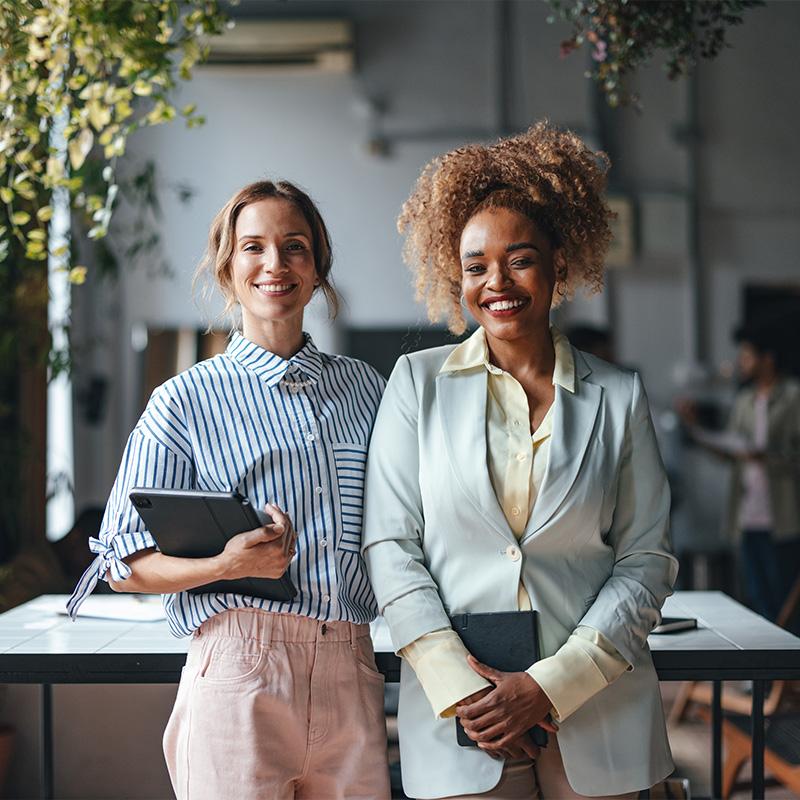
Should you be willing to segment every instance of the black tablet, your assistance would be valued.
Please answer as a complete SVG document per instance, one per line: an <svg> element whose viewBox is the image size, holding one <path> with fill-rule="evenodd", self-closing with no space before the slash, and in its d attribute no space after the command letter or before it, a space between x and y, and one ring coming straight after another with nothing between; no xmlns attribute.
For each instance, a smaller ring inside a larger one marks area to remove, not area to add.
<svg viewBox="0 0 800 800"><path fill-rule="evenodd" d="M129 498L161 550L166 555L188 558L203 558L218 555L234 535L260 527L271 520L265 513L256 510L248 500L237 493L141 488L133 488ZM287 572L279 579L257 578L244 578L236 580L222 580L191 589L191 593L231 593L287 602L298 593Z"/></svg>

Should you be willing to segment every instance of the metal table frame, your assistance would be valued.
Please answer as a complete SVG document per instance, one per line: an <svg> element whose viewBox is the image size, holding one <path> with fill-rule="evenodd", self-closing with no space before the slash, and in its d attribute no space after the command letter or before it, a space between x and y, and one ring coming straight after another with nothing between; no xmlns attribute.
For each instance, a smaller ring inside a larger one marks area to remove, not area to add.
<svg viewBox="0 0 800 800"><path fill-rule="evenodd" d="M767 680L800 680L800 640L757 617L725 596L715 592L679 592L666 608L671 616L696 610L699 597L716 595L718 600L737 606L764 635L770 634L784 645L745 649L721 633L695 612L702 627L731 643L729 648L703 649L694 644L699 632L692 631L661 637L651 637L651 648L659 681L711 681L713 685L712 720L712 797L720 798L722 783L722 729L721 686L724 681L752 681L752 798L764 798L764 752L765 744L763 704ZM42 746L40 770L44 798L54 798L52 715L53 711L52 686L63 684L170 684L178 682L186 653L175 647L171 652L26 652L18 646L3 650L0 644L0 683L40 684L41 688L41 728ZM389 683L399 681L401 660L383 643L376 641L376 664ZM155 623L120 623L120 631L126 626L142 632L141 626ZM24 607L0 616L0 631L6 618Z"/></svg>

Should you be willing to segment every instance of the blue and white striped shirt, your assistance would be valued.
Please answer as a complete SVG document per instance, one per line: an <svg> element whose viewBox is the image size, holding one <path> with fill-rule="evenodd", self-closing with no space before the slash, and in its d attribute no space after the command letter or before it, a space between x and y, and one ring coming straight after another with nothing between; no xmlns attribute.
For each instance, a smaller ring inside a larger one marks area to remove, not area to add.
<svg viewBox="0 0 800 800"><path fill-rule="evenodd" d="M307 335L304 347L287 361L234 333L225 353L201 362L157 388L129 439L97 539L90 540L90 549L99 554L79 583L68 605L72 617L100 578L124 579L131 571L122 559L137 551L157 546L128 497L134 487L238 491L258 509L270 501L287 512L297 531L297 554L288 569L298 593L292 601L284 602L231 594L193 594L182 592L163 596L170 628L176 636L187 635L216 613L235 607L257 607L276 612L295 613L322 620L371 621L378 612L360 552L364 472L369 438L385 382L372 367L354 359L320 353Z"/></svg>

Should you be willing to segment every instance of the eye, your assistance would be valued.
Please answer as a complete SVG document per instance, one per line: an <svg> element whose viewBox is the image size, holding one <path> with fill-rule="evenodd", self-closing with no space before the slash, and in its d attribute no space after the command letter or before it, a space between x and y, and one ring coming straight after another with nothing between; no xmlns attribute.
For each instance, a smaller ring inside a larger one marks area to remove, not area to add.
<svg viewBox="0 0 800 800"><path fill-rule="evenodd" d="M481 264L472 264L464 267L464 272L475 274L479 274L485 271L485 266Z"/></svg>
<svg viewBox="0 0 800 800"><path fill-rule="evenodd" d="M299 241L292 241L287 245L287 249L293 251L297 252L306 250L305 244Z"/></svg>
<svg viewBox="0 0 800 800"><path fill-rule="evenodd" d="M257 243L251 242L246 244L243 248L244 252L258 252L261 248Z"/></svg>
<svg viewBox="0 0 800 800"><path fill-rule="evenodd" d="M511 265L515 268L524 268L533 265L533 260L529 258L525 257L526 258L519 258L514 260Z"/></svg>

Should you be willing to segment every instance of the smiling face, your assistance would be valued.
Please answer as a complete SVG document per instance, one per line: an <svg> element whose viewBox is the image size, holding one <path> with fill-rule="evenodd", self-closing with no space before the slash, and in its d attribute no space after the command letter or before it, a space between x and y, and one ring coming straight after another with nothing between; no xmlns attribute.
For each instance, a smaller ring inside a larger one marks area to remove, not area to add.
<svg viewBox="0 0 800 800"><path fill-rule="evenodd" d="M548 238L530 218L511 209L493 208L480 211L467 222L460 239L462 274L462 293L466 307L488 336L507 341L528 337L549 328L549 316L555 284L555 265L561 258L559 251L554 250Z"/></svg>
<svg viewBox="0 0 800 800"><path fill-rule="evenodd" d="M275 323L288 324L301 329L304 308L310 300L318 281L313 250L312 232L303 214L292 202L277 198L270 198L251 203L241 210L236 221L234 251L231 267L233 290L241 306L243 333L249 338L258 341L252 334L255 330Z"/></svg>

